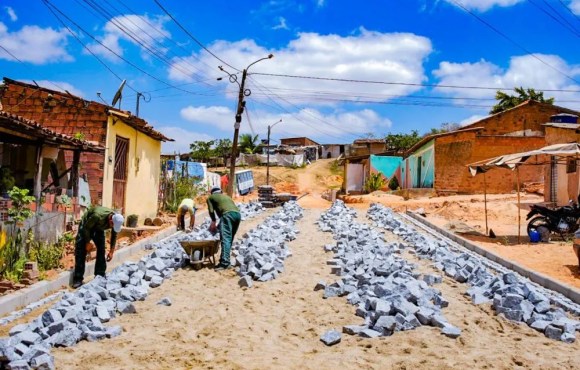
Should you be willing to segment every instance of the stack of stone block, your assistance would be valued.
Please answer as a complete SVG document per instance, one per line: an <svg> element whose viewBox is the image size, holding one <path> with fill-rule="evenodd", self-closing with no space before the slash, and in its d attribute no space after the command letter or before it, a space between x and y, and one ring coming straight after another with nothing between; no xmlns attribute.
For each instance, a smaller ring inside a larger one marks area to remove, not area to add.
<svg viewBox="0 0 580 370"><path fill-rule="evenodd" d="M432 284L441 282L441 277L433 275L422 275L416 272L416 266L411 264L400 256L401 246L398 242L386 243L381 233L368 225L354 222L355 211L345 206L343 202L339 200L334 202L331 208L320 216L318 223L321 230L332 231L337 244L325 246L325 251L334 251L334 257L326 262L334 273L342 278L328 286L324 281L318 283L314 289L323 291L323 299L345 296L348 302L357 307L356 314L364 320L362 324L343 326L344 333L366 337L390 336L399 331L411 330L423 325L435 326L441 328L441 333L449 337L455 338L460 335L461 330L449 323L443 315L441 310L450 304ZM336 340L336 335L331 332L325 334L321 340L332 343Z"/></svg>
<svg viewBox="0 0 580 370"><path fill-rule="evenodd" d="M263 186L258 186L258 201L266 208L272 208L276 206L275 199L274 189L272 186L268 185L261 185Z"/></svg>
<svg viewBox="0 0 580 370"><path fill-rule="evenodd" d="M466 293L471 299L474 304L480 304L491 303L492 308L500 315L512 321L522 322L543 333L549 338L571 343L575 341L575 333L580 330L580 321L569 318L562 307L567 308L569 312L577 316L580 312L580 307L572 302L554 292L548 290L535 284L513 272L489 261L481 256L461 250L452 250L451 246L443 240L436 240L403 221L391 209L374 203L368 210L368 217L375 221L375 225L391 231L405 240L408 245L414 249L419 257L434 260L434 266L456 281L471 285ZM490 269L491 265L500 274L496 274Z"/></svg>
<svg viewBox="0 0 580 370"><path fill-rule="evenodd" d="M37 265L37 262L26 262L24 266L24 269L20 282L25 285L31 285L37 282L38 282L39 277L39 273Z"/></svg>

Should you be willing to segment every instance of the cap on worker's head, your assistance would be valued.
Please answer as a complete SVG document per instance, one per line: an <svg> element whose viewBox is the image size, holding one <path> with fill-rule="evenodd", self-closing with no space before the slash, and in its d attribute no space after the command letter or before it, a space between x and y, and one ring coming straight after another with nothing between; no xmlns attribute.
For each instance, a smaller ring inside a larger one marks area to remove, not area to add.
<svg viewBox="0 0 580 370"><path fill-rule="evenodd" d="M120 214L119 213L115 213L112 217L113 226L113 230L118 233L119 232L121 231L124 221L124 217Z"/></svg>
<svg viewBox="0 0 580 370"><path fill-rule="evenodd" d="M210 194L221 193L222 191L220 187L213 187L210 192L212 193Z"/></svg>

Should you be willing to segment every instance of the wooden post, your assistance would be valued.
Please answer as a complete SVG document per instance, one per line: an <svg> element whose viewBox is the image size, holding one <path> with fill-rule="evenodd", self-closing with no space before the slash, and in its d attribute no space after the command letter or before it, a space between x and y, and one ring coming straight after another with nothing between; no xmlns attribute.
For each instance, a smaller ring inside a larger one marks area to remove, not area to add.
<svg viewBox="0 0 580 370"><path fill-rule="evenodd" d="M517 185L517 200L518 204L517 208L518 216L518 244L520 244L521 232L521 221L520 202L520 180L519 171L519 167L520 166L516 167Z"/></svg>
<svg viewBox="0 0 580 370"><path fill-rule="evenodd" d="M484 201L485 217L485 221L486 235L489 235L488 222L487 202L486 181L486 174L484 171L483 175L484 183Z"/></svg>
<svg viewBox="0 0 580 370"><path fill-rule="evenodd" d="M79 185L79 171L80 155L80 151L76 149L73 153L73 160L71 168L71 173L70 177L69 188L72 187L73 191L73 197L77 197L78 199Z"/></svg>
<svg viewBox="0 0 580 370"><path fill-rule="evenodd" d="M348 174L348 168L349 160L347 159L345 159L344 166L344 193L347 194L348 194L347 186L348 186L347 178Z"/></svg>
<svg viewBox="0 0 580 370"><path fill-rule="evenodd" d="M37 147L36 156L36 164L37 170L35 176L35 183L33 193L37 200L37 206L39 205L41 194L42 186L41 182L42 172L42 153L43 143L39 142Z"/></svg>

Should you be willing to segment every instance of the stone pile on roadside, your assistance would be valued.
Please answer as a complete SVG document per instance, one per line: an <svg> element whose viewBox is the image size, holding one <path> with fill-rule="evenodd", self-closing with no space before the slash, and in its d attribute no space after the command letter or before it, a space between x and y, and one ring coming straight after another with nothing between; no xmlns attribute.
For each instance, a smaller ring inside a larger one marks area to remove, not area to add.
<svg viewBox="0 0 580 370"><path fill-rule="evenodd" d="M295 222L303 216L303 210L294 200L284 204L281 210L265 220L257 227L248 232L234 243L232 247L232 263L237 267L237 271L240 278L239 282L240 287L251 287L253 280L264 282L275 279L279 273L284 272L284 262L286 258L292 255L288 247L287 242L294 240L299 231L294 227Z"/></svg>
<svg viewBox="0 0 580 370"><path fill-rule="evenodd" d="M242 220L246 220L255 217L263 212L264 212L265 209L261 203L257 201L251 201L253 202L243 203L238 203L236 204L240 210Z"/></svg>
<svg viewBox="0 0 580 370"><path fill-rule="evenodd" d="M53 357L50 353L51 347L66 347L73 346L81 340L95 341L120 335L123 331L120 326L107 326L118 314L127 314L136 313L135 301L142 301L148 296L149 288L159 287L177 269L184 266L187 256L178 241L184 238L207 238L206 227L190 233L181 233L176 236L149 245L146 249L153 249L152 253L142 258L137 262L126 262L109 272L106 278L98 276L74 292L65 293L58 302L30 323L13 326L9 337L0 339L0 369L55 369ZM162 305L171 305L169 298L158 302Z"/></svg>
<svg viewBox="0 0 580 370"><path fill-rule="evenodd" d="M460 335L461 330L448 322L442 314L442 309L448 306L448 302L433 285L441 281L441 277L434 275L422 275L416 271L416 266L411 264L400 256L401 244L396 242L386 243L381 233L369 225L353 222L356 215L355 211L345 206L344 202L337 200L328 211L322 214L318 222L320 229L324 231L332 231L336 241L335 245L326 245L324 250L335 252L334 258L327 261L333 272L342 278L329 286L324 282L319 282L314 290L323 290L323 298L346 296L348 302L357 307L356 314L365 320L362 325L351 325L342 327L344 333L366 337L389 336L398 331L412 330L422 325L426 325L439 327L444 335L454 338ZM336 335L330 335L326 332L321 339L326 343L336 343Z"/></svg>
<svg viewBox="0 0 580 370"><path fill-rule="evenodd" d="M544 288L540 287L515 273L505 269L499 274L494 274L486 267L485 258L467 252L455 251L443 240L437 240L422 233L412 226L402 221L390 208L377 204L371 204L367 214L370 219L374 221L376 226L390 231L399 236L414 249L419 257L434 260L434 267L442 271L449 277L461 283L466 283L471 286L466 293L471 299L474 304L490 303L497 313L512 321L522 322L543 333L549 338L570 343L574 342L576 337L576 331L580 331L580 321L570 319L562 308L552 306L554 300Z"/></svg>

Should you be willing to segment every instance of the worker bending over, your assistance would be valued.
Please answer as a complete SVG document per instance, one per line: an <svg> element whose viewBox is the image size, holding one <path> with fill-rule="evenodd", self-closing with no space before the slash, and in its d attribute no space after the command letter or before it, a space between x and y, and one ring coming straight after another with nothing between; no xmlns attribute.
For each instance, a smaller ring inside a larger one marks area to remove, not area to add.
<svg viewBox="0 0 580 370"><path fill-rule="evenodd" d="M177 226L178 230L185 230L185 216L188 212L190 216L189 229L193 229L195 222L195 214L197 210L193 199L185 198L181 202L178 208L177 215Z"/></svg>
<svg viewBox="0 0 580 370"><path fill-rule="evenodd" d="M109 208L97 206L89 209L83 216L80 223L75 242L75 264L72 287L77 288L82 285L85 271L85 264L88 244L93 241L96 247L96 258L94 274L105 277L106 268L106 262L111 260L113 257L116 243L117 235L121 230L124 221L124 217L120 214ZM111 233L109 254L105 258L105 230L112 229Z"/></svg>
<svg viewBox="0 0 580 370"><path fill-rule="evenodd" d="M217 229L216 222L216 214L220 218L219 229L221 240L221 252L219 264L214 269L221 270L230 268L230 253L232 243L241 221L241 215L238 208L230 197L223 194L219 187L215 187L211 189L211 194L207 200L208 212L212 221L209 227L210 232L214 233Z"/></svg>

